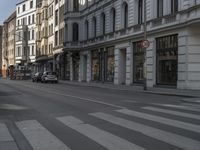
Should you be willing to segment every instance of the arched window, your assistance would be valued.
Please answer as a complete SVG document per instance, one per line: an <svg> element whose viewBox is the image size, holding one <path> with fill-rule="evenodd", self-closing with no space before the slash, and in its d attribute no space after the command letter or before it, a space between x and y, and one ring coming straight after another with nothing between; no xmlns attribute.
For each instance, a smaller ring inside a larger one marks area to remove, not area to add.
<svg viewBox="0 0 200 150"><path fill-rule="evenodd" d="M142 24L143 20L143 0L139 0L138 3L138 24Z"/></svg>
<svg viewBox="0 0 200 150"><path fill-rule="evenodd" d="M103 36L105 33L105 23L106 19L105 21L106 17L105 19L105 13L102 13L101 16L101 29Z"/></svg>
<svg viewBox="0 0 200 150"><path fill-rule="evenodd" d="M96 31L97 33L96 29L97 31L96 25L97 27L96 22L96 17L93 17L92 21L93 31L93 37L96 37Z"/></svg>
<svg viewBox="0 0 200 150"><path fill-rule="evenodd" d="M115 30L116 22L115 24L116 20L116 11L113 7L111 10L111 31L114 32Z"/></svg>
<svg viewBox="0 0 200 150"><path fill-rule="evenodd" d="M73 11L79 11L79 0L73 0Z"/></svg>
<svg viewBox="0 0 200 150"><path fill-rule="evenodd" d="M79 33L79 27L78 23L73 23L73 41L76 42L78 41Z"/></svg>
<svg viewBox="0 0 200 150"><path fill-rule="evenodd" d="M125 1L122 6L122 11L123 15L122 13L123 24L123 28L127 28L128 26L128 5Z"/></svg>
<svg viewBox="0 0 200 150"><path fill-rule="evenodd" d="M87 19L85 22L85 37L87 41L89 37L89 24Z"/></svg>

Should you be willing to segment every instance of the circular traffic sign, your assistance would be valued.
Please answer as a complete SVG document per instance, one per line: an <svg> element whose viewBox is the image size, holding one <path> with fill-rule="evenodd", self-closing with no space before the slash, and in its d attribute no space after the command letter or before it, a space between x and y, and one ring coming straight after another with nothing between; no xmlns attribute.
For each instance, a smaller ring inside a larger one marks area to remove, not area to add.
<svg viewBox="0 0 200 150"><path fill-rule="evenodd" d="M143 40L142 43L142 47L144 48L148 48L150 46L150 42L147 40Z"/></svg>

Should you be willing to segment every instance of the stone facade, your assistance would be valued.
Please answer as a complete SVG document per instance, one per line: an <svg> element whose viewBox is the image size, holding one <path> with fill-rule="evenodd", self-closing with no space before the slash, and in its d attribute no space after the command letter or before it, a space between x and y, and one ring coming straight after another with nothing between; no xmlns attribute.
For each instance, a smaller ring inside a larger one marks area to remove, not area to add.
<svg viewBox="0 0 200 150"><path fill-rule="evenodd" d="M21 68L25 67L29 67L26 69L29 69L34 70L34 66L33 68L36 58L36 3L39 1L35 0L25 0L17 4L16 5L16 34L15 32L16 37L15 63L17 64L17 68L21 69Z"/></svg>
<svg viewBox="0 0 200 150"><path fill-rule="evenodd" d="M144 0L112 0L108 1L96 0L84 1L86 0L78 1L66 0L65 15L65 35L64 52L70 53L71 60L70 80L77 80L76 75L79 81L85 81L89 82L94 81L106 82L110 73L107 55L109 47L114 47L114 78L113 83L118 84L135 85L142 84L142 82L136 82L135 78L142 79L146 74L147 84L148 87L159 86L175 87L181 89L200 89L199 66L200 66L199 41L199 31L198 27L200 24L200 0L185 0L173 1L163 0L159 6L157 1L146 0L147 35L150 45L145 51L135 45L144 39ZM135 56L143 54L146 54L146 63ZM99 59L96 57L95 50L97 50ZM80 59L73 59L78 57L79 54ZM94 75L95 70L98 75Z"/></svg>
<svg viewBox="0 0 200 150"><path fill-rule="evenodd" d="M14 12L4 21L3 30L4 33L2 34L4 35L3 40L3 45L2 49L3 53L2 61L3 69L8 71L9 73L15 66L15 37L16 21L16 12ZM4 76L6 76L5 73ZM9 75L8 73L7 75Z"/></svg>

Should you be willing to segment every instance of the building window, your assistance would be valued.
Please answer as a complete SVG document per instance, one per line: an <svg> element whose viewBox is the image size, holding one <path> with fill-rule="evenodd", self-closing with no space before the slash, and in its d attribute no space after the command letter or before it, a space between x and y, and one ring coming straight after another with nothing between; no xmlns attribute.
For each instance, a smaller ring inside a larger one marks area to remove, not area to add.
<svg viewBox="0 0 200 150"><path fill-rule="evenodd" d="M73 40L74 42L78 42L79 36L79 27L78 23L73 23Z"/></svg>
<svg viewBox="0 0 200 150"><path fill-rule="evenodd" d="M31 1L30 4L30 9L33 8L33 1Z"/></svg>
<svg viewBox="0 0 200 150"><path fill-rule="evenodd" d="M122 17L123 21L122 19L123 27L123 28L127 28L128 26L128 5L125 1L122 6L123 10L122 11L123 15L122 13L123 19Z"/></svg>
<svg viewBox="0 0 200 150"><path fill-rule="evenodd" d="M95 81L99 80L100 78L100 65L99 54L98 50L94 50L93 52L92 50L92 80Z"/></svg>
<svg viewBox="0 0 200 150"><path fill-rule="evenodd" d="M105 18L106 20L105 13L102 13L101 16L101 30L103 35L105 34L106 24L105 26L106 21Z"/></svg>
<svg viewBox="0 0 200 150"><path fill-rule="evenodd" d="M105 80L109 82L113 82L114 80L114 68L115 64L114 55L114 47L109 47L109 49L108 47L104 53L106 54L104 54L105 58L105 68L104 66L105 70Z"/></svg>
<svg viewBox="0 0 200 150"><path fill-rule="evenodd" d="M96 37L96 33L97 31L96 28L97 30L96 25L97 27L96 21L96 17L93 17L92 21L93 23L93 37Z"/></svg>
<svg viewBox="0 0 200 150"><path fill-rule="evenodd" d="M20 20L17 20L18 27L20 24Z"/></svg>
<svg viewBox="0 0 200 150"><path fill-rule="evenodd" d="M56 10L55 13L55 26L59 25L58 24L58 10Z"/></svg>
<svg viewBox="0 0 200 150"><path fill-rule="evenodd" d="M79 11L79 0L73 0L73 11Z"/></svg>
<svg viewBox="0 0 200 150"><path fill-rule="evenodd" d="M171 0L171 12L172 14L178 12L178 0Z"/></svg>
<svg viewBox="0 0 200 150"><path fill-rule="evenodd" d="M158 18L163 16L163 0L157 0L157 16Z"/></svg>
<svg viewBox="0 0 200 150"><path fill-rule="evenodd" d="M35 22L35 15L33 13L32 18L32 24L36 23Z"/></svg>
<svg viewBox="0 0 200 150"><path fill-rule="evenodd" d="M56 31L55 34L55 46L59 45L58 44L58 31Z"/></svg>
<svg viewBox="0 0 200 150"><path fill-rule="evenodd" d="M178 54L178 35L172 35L168 36L162 37L156 39L156 64L157 68L156 75L156 80L157 84L174 85L178 84L177 83L177 78Z"/></svg>
<svg viewBox="0 0 200 150"><path fill-rule="evenodd" d="M28 16L28 23L30 26L31 22L31 16Z"/></svg>
<svg viewBox="0 0 200 150"><path fill-rule="evenodd" d="M32 47L32 55L35 55L34 46L33 44Z"/></svg>
<svg viewBox="0 0 200 150"><path fill-rule="evenodd" d="M142 24L143 20L143 0L139 0L138 3L138 24Z"/></svg>
<svg viewBox="0 0 200 150"><path fill-rule="evenodd" d="M111 10L111 31L114 32L115 32L116 20L116 11L113 7Z"/></svg>
<svg viewBox="0 0 200 150"><path fill-rule="evenodd" d="M23 8L23 13L26 9L26 5L24 3Z"/></svg>
<svg viewBox="0 0 200 150"><path fill-rule="evenodd" d="M85 30L86 40L88 40L89 36L89 24L87 20L85 22Z"/></svg>
<svg viewBox="0 0 200 150"><path fill-rule="evenodd" d="M20 12L20 7L18 7L18 15Z"/></svg>
<svg viewBox="0 0 200 150"><path fill-rule="evenodd" d="M34 40L34 30L32 30L32 40Z"/></svg>
<svg viewBox="0 0 200 150"><path fill-rule="evenodd" d="M141 45L142 41L137 41L139 42L134 42L133 45L133 82L136 83L143 83L143 73L144 57L144 50Z"/></svg>

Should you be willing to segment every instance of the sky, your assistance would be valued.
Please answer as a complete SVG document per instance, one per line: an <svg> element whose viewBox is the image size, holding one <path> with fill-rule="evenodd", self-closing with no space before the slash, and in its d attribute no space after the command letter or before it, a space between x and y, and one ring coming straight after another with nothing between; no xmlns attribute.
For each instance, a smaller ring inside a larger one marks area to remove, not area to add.
<svg viewBox="0 0 200 150"><path fill-rule="evenodd" d="M3 23L15 10L16 5L17 3L23 1L21 0L0 0L0 24L4 24Z"/></svg>

